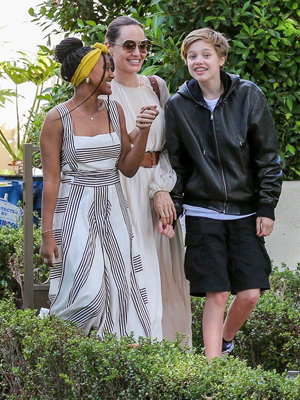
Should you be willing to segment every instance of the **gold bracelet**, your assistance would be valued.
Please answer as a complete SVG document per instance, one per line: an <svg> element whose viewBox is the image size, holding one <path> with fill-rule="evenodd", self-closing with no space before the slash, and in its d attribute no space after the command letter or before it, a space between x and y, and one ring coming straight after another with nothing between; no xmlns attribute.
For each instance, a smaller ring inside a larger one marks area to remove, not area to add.
<svg viewBox="0 0 300 400"><path fill-rule="evenodd" d="M41 231L41 235L42 235L48 232L52 231L52 229L47 229L49 230L46 230L42 232Z"/></svg>

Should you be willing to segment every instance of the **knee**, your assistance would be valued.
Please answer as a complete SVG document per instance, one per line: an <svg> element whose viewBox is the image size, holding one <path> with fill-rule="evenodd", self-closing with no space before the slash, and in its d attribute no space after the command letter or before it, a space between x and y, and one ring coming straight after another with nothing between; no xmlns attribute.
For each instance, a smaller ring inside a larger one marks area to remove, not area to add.
<svg viewBox="0 0 300 400"><path fill-rule="evenodd" d="M215 305L221 308L225 308L227 303L228 297L229 296L228 292L216 292L214 293L207 293L207 299L211 300L210 301L214 302Z"/></svg>
<svg viewBox="0 0 300 400"><path fill-rule="evenodd" d="M238 293L237 296L239 299L244 305L244 306L253 308L256 305L260 295L260 290L258 289L250 289L252 290L248 290L241 292Z"/></svg>

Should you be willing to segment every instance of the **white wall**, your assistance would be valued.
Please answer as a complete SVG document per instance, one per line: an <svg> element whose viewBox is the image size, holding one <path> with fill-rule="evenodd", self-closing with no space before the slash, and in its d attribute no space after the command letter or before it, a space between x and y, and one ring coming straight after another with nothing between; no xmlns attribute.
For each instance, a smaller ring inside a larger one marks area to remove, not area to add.
<svg viewBox="0 0 300 400"><path fill-rule="evenodd" d="M295 269L300 261L300 181L284 181L283 184L282 193L277 207L275 210L275 224L273 232L270 237L266 237L266 245L270 258L274 261L274 265L280 267L283 262L291 269Z"/></svg>
<svg viewBox="0 0 300 400"><path fill-rule="evenodd" d="M1 142L0 144L0 171L5 170L3 169L8 169L12 170L12 167L8 165L11 164L12 160L13 160L11 156L10 156L8 152L2 144ZM14 132L11 130L6 131L5 128L2 127L2 131L10 142L11 147L14 149L16 148L15 143L11 142L14 138Z"/></svg>

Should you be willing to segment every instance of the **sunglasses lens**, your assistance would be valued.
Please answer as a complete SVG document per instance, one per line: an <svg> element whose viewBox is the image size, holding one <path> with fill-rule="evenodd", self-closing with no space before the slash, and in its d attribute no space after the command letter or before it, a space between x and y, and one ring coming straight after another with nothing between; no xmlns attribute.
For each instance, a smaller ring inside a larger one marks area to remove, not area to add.
<svg viewBox="0 0 300 400"><path fill-rule="evenodd" d="M133 52L135 50L136 46L136 42L132 40L125 40L123 43L123 49L127 51L128 52Z"/></svg>
<svg viewBox="0 0 300 400"><path fill-rule="evenodd" d="M123 49L127 52L129 53L133 52L136 48L136 46L138 46L141 53L145 53L151 50L151 43L148 39L144 39L138 44L133 40L125 40L122 45Z"/></svg>
<svg viewBox="0 0 300 400"><path fill-rule="evenodd" d="M151 50L151 42L147 39L140 41L139 47L141 52L147 52Z"/></svg>

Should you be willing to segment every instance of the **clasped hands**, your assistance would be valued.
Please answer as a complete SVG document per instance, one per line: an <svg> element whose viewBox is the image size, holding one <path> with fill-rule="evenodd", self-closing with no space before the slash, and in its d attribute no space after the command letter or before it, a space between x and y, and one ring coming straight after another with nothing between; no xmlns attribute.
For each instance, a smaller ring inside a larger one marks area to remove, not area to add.
<svg viewBox="0 0 300 400"><path fill-rule="evenodd" d="M174 238L175 232L173 226L173 221L177 219L176 211L175 207L169 192L163 191L157 191L154 196L154 207L156 211L158 218L159 218L158 223L158 232L163 235L169 238Z"/></svg>
<svg viewBox="0 0 300 400"><path fill-rule="evenodd" d="M150 128L150 127L152 123L159 113L157 109L157 105L151 105L153 106L142 107L139 114L138 115L136 121L136 126L140 129Z"/></svg>

